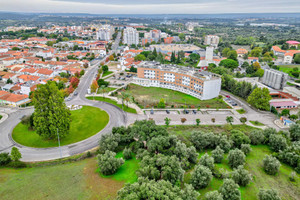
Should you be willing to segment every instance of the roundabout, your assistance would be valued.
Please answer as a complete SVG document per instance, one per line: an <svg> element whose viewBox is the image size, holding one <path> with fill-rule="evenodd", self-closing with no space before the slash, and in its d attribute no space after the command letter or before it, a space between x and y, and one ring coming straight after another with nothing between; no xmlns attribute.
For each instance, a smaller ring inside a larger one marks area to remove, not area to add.
<svg viewBox="0 0 300 200"><path fill-rule="evenodd" d="M63 146L79 142L88 138L96 134L105 128L109 121L109 115L104 111L98 108L89 106L83 106L79 109L75 109L71 111L71 121L69 133L66 137L60 139L61 146ZM12 139L17 143L24 146L38 148L42 148L57 147L58 143L57 139L52 140L48 140L43 138L37 134L34 130L30 130L29 123L25 124L21 121L14 129L12 133Z"/></svg>

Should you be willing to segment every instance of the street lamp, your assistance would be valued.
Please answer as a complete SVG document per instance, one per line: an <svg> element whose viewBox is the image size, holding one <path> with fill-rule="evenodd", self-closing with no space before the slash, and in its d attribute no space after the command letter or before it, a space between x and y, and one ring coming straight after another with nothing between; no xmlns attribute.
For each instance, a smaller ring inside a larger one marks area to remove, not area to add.
<svg viewBox="0 0 300 200"><path fill-rule="evenodd" d="M60 145L60 141L58 127L57 130L58 142L59 146L60 158L62 158L62 154Z"/></svg>

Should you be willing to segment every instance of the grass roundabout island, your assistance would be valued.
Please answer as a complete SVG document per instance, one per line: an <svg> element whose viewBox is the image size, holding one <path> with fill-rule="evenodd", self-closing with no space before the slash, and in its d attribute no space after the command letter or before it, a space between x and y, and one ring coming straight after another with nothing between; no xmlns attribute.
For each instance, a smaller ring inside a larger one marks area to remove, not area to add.
<svg viewBox="0 0 300 200"><path fill-rule="evenodd" d="M78 142L88 138L96 134L104 128L108 124L109 120L109 115L104 111L98 108L94 107L87 106L83 106L81 109L77 110L71 111L71 121L69 134L65 138L61 138L61 146L62 146ZM29 130L27 125L20 123L14 128L12 133L12 137L14 141L22 145L30 147L40 148L57 147L58 145L58 140L48 140L44 139L37 134L34 130Z"/></svg>

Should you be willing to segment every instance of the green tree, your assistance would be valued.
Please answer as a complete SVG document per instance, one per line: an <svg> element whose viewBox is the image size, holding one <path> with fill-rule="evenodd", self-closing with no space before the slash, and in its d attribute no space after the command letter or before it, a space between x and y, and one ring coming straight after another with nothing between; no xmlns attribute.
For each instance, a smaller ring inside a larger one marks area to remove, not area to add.
<svg viewBox="0 0 300 200"><path fill-rule="evenodd" d="M235 150L230 150L227 158L228 160L228 164L229 164L231 168L236 168L241 165L244 165L245 161L245 157L246 157L244 153L241 150L237 149L233 149Z"/></svg>
<svg viewBox="0 0 300 200"><path fill-rule="evenodd" d="M290 134L290 137L292 141L299 141L300 139L300 125L298 124L293 124L295 125L291 125L289 130Z"/></svg>
<svg viewBox="0 0 300 200"><path fill-rule="evenodd" d="M211 154L214 159L214 162L217 163L221 163L223 159L224 155L224 151L225 150L221 149L218 145L215 150L212 151L212 154Z"/></svg>
<svg viewBox="0 0 300 200"><path fill-rule="evenodd" d="M172 185L169 181L161 180L160 181L150 180L146 178L139 178L138 181L132 184L128 183L120 190L118 192L117 200L142 199L174 199L176 198L184 200L188 200L197 199L199 195L200 194L196 191L194 189L191 185L187 184L184 185L183 189L177 186Z"/></svg>
<svg viewBox="0 0 300 200"><path fill-rule="evenodd" d="M185 40L185 34L184 33L180 33L178 36L182 42L183 41Z"/></svg>
<svg viewBox="0 0 300 200"><path fill-rule="evenodd" d="M228 52L227 55L227 59L231 59L237 61L237 52L234 50L232 50Z"/></svg>
<svg viewBox="0 0 300 200"><path fill-rule="evenodd" d="M233 142L233 146L236 148L240 148L242 144L249 144L251 142L248 136L246 135L242 132L238 130L233 130L232 129L230 138Z"/></svg>
<svg viewBox="0 0 300 200"><path fill-rule="evenodd" d="M222 54L223 57L227 57L228 55L229 50L230 52L230 48L227 47L223 49Z"/></svg>
<svg viewBox="0 0 300 200"><path fill-rule="evenodd" d="M168 126L169 126L171 119L167 117L163 120L165 121L165 125Z"/></svg>
<svg viewBox="0 0 300 200"><path fill-rule="evenodd" d="M107 72L109 69L110 68L106 65L103 65L102 67L103 73Z"/></svg>
<svg viewBox="0 0 300 200"><path fill-rule="evenodd" d="M232 124L234 119L233 118L232 116L228 116L226 117L226 121L228 124Z"/></svg>
<svg viewBox="0 0 300 200"><path fill-rule="evenodd" d="M200 55L195 53L193 53L189 55L189 59L194 63L197 63L200 58Z"/></svg>
<svg viewBox="0 0 300 200"><path fill-rule="evenodd" d="M219 192L222 194L223 200L240 200L241 198L241 194L238 188L240 187L231 179L226 179L223 181L223 185L219 188Z"/></svg>
<svg viewBox="0 0 300 200"><path fill-rule="evenodd" d="M22 156L18 148L14 147L11 149L11 159L16 162L17 161L19 161L22 157Z"/></svg>
<svg viewBox="0 0 300 200"><path fill-rule="evenodd" d="M240 120L241 123L245 124L247 122L247 118L245 117L241 117Z"/></svg>
<svg viewBox="0 0 300 200"><path fill-rule="evenodd" d="M199 189L201 189L207 187L210 182L211 181L213 176L211 171L208 167L201 165L197 165L191 175L191 183L194 188L198 190Z"/></svg>
<svg viewBox="0 0 300 200"><path fill-rule="evenodd" d="M176 61L176 59L175 52L172 52L171 57L171 63L175 63Z"/></svg>
<svg viewBox="0 0 300 200"><path fill-rule="evenodd" d="M159 108L165 108L165 100L162 98L161 98L157 106Z"/></svg>
<svg viewBox="0 0 300 200"><path fill-rule="evenodd" d="M125 160L128 160L132 158L132 150L129 148L125 148L123 151L123 155Z"/></svg>
<svg viewBox="0 0 300 200"><path fill-rule="evenodd" d="M251 144L256 145L263 144L264 140L265 142L265 137L262 131L258 130L253 130L255 131L251 131L249 135L250 141L251 139Z"/></svg>
<svg viewBox="0 0 300 200"><path fill-rule="evenodd" d="M217 191L211 191L205 194L205 200L223 200L223 198L221 194Z"/></svg>
<svg viewBox="0 0 300 200"><path fill-rule="evenodd" d="M232 70L238 67L239 65L237 61L236 60L228 59L224 59L226 60L222 60L219 65L220 66L224 66L226 68L232 69Z"/></svg>
<svg viewBox="0 0 300 200"><path fill-rule="evenodd" d="M100 154L97 156L99 168L100 168L100 172L104 175L109 175L113 174L117 171L120 166L124 164L124 160L121 158L116 158L116 153L112 152L113 151L106 150L104 154Z"/></svg>
<svg viewBox="0 0 300 200"><path fill-rule="evenodd" d="M269 100L270 101L272 99L267 88L261 88L257 87L249 96L247 102L251 105L258 109L263 110L270 110Z"/></svg>
<svg viewBox="0 0 300 200"><path fill-rule="evenodd" d="M10 153L0 153L0 166L4 166L10 163L11 162L11 158L9 154Z"/></svg>
<svg viewBox="0 0 300 200"><path fill-rule="evenodd" d="M207 167L212 171L214 170L214 158L210 156L206 153L200 158L199 163L199 164Z"/></svg>
<svg viewBox="0 0 300 200"><path fill-rule="evenodd" d="M270 175L274 175L278 172L279 172L280 165L281 165L279 161L274 157L271 155L266 155L264 159L263 160L263 167L266 173Z"/></svg>
<svg viewBox="0 0 300 200"><path fill-rule="evenodd" d="M145 55L141 54L140 54L134 57L135 62L136 61L145 61L146 59Z"/></svg>
<svg viewBox="0 0 300 200"><path fill-rule="evenodd" d="M106 134L102 136L99 142L99 152L103 154L104 153L108 150L108 151L112 151L115 152L119 144L120 140L120 135L118 134Z"/></svg>
<svg viewBox="0 0 300 200"><path fill-rule="evenodd" d="M248 155L252 150L250 146L250 144L242 144L241 147L242 152L243 151L245 155Z"/></svg>
<svg viewBox="0 0 300 200"><path fill-rule="evenodd" d="M69 132L70 127L71 115L70 111L65 104L64 100L64 96L62 91L58 90L58 88L54 82L49 81L47 84L42 84L38 85L33 97L33 102L35 110L34 111L34 118L33 116L34 126L37 134L41 136L46 138L51 139L57 138L57 134L58 132L60 137L65 137Z"/></svg>
<svg viewBox="0 0 300 200"><path fill-rule="evenodd" d="M252 178L250 173L248 172L250 171L245 170L243 166L239 166L238 168L233 171L231 175L232 175L232 179L233 179L235 183L241 186L245 186L249 184Z"/></svg>
<svg viewBox="0 0 300 200"><path fill-rule="evenodd" d="M297 64L300 64L300 54L296 54L294 58L294 62Z"/></svg>
<svg viewBox="0 0 300 200"><path fill-rule="evenodd" d="M258 195L258 199L261 200L281 200L281 199L277 191L273 189L269 189L265 190L266 189L260 189Z"/></svg>
<svg viewBox="0 0 300 200"><path fill-rule="evenodd" d="M198 117L196 120L196 125L199 126L199 125L201 122L201 121Z"/></svg>
<svg viewBox="0 0 300 200"><path fill-rule="evenodd" d="M283 109L281 113L282 116L289 116L290 115L290 111L287 109Z"/></svg>
<svg viewBox="0 0 300 200"><path fill-rule="evenodd" d="M269 143L270 147L273 151L278 152L281 150L285 150L287 147L287 142L285 138L281 135L277 134L274 134L270 135L269 139Z"/></svg>

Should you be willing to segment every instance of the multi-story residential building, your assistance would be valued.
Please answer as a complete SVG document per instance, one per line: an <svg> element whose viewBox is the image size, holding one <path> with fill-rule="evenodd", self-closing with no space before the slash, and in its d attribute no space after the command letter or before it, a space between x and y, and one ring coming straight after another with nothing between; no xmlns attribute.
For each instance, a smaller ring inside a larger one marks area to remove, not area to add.
<svg viewBox="0 0 300 200"><path fill-rule="evenodd" d="M192 68L173 65L163 65L159 63L153 62L143 62L137 66L137 77L134 78L134 83L140 85L147 87L158 87L170 89L182 92L203 100L211 99L218 96L221 88L221 76L208 72L200 72Z"/></svg>
<svg viewBox="0 0 300 200"><path fill-rule="evenodd" d="M97 31L96 36L98 40L108 41L112 39L112 35L114 34L114 27L110 25L102 25L102 27Z"/></svg>
<svg viewBox="0 0 300 200"><path fill-rule="evenodd" d="M216 47L218 46L219 41L219 37L215 35L206 35L204 43L206 45L210 45Z"/></svg>
<svg viewBox="0 0 300 200"><path fill-rule="evenodd" d="M138 45L139 43L139 35L136 29L131 27L126 27L128 28L124 29L123 38L123 43L126 44L131 45L133 44Z"/></svg>
<svg viewBox="0 0 300 200"><path fill-rule="evenodd" d="M151 30L150 33L150 38L157 42L158 41L161 39L161 30Z"/></svg>
<svg viewBox="0 0 300 200"><path fill-rule="evenodd" d="M289 75L286 73L282 72L272 69L265 69L263 78L262 80L263 84L264 84L272 88L277 89L282 89L285 85L288 79Z"/></svg>

